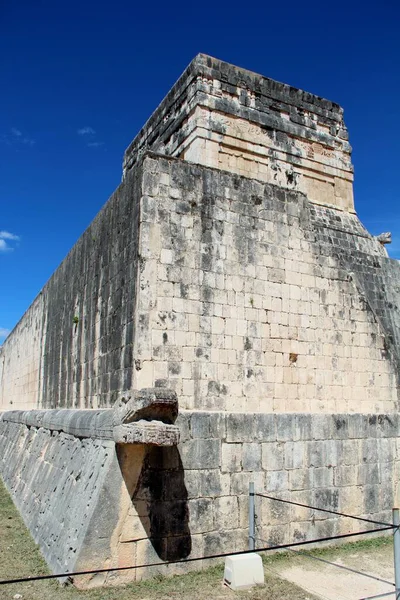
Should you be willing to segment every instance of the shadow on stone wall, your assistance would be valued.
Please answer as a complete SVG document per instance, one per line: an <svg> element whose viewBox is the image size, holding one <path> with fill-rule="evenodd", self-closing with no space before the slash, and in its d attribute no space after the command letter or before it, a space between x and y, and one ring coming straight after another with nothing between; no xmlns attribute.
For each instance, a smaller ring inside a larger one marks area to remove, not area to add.
<svg viewBox="0 0 400 600"><path fill-rule="evenodd" d="M184 481L184 470L178 449L174 447L154 447L149 448L144 457L142 468L135 488L133 490L133 481L129 482L129 475L121 462L121 456L118 457L124 478L131 495L132 503L141 519L142 524L157 555L164 561L180 560L186 558L191 553L191 538L189 526L188 494Z"/></svg>

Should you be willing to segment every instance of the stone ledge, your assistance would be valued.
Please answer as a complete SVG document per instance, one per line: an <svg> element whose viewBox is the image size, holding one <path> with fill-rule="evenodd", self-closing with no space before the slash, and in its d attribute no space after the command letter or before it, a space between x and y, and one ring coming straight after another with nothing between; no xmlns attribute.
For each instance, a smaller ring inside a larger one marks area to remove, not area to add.
<svg viewBox="0 0 400 600"><path fill-rule="evenodd" d="M133 443L166 446L171 446L179 444L179 428L173 424L178 414L178 403L176 393L170 390L161 388L157 389L148 388L138 391L125 392L111 409L92 410L88 409L62 409L34 410L22 411L18 410L5 412L0 415L0 422L24 424L28 427L42 428L65 433L78 438L84 438L112 440L116 443Z"/></svg>

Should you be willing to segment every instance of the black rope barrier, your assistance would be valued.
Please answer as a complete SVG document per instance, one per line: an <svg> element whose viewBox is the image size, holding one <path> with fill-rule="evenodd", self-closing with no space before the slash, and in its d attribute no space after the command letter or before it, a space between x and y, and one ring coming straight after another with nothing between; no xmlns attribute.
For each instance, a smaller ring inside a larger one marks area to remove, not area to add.
<svg viewBox="0 0 400 600"><path fill-rule="evenodd" d="M391 591L393 592L389 592L375 595L366 597L359 599L360 600L374 600L374 599L386 597L390 595L396 594L396 591Z"/></svg>
<svg viewBox="0 0 400 600"><path fill-rule="evenodd" d="M252 553L255 550L246 550L227 553L222 553L201 557L188 558L183 560L178 560L120 567L109 568L63 573L11 579L4 580L0 580L0 585L4 585L53 579L60 579L93 574L115 572L168 565L175 564L182 564L211 559L225 558L226 557ZM290 543L285 545L268 546L263 548L257 549L257 552L264 552L285 549L293 547L330 541L385 531L394 528L391 524L390 527L386 527L351 533L343 534L321 538Z"/></svg>
<svg viewBox="0 0 400 600"><path fill-rule="evenodd" d="M396 526L392 524L369 519L335 511L329 509L321 508L296 502L295 501L287 500L281 498L277 498L269 495L257 493L254 495L261 497L280 502L298 506L309 509L329 513L334 514L340 516L357 520L377 525L381 525L388 528L395 529Z"/></svg>

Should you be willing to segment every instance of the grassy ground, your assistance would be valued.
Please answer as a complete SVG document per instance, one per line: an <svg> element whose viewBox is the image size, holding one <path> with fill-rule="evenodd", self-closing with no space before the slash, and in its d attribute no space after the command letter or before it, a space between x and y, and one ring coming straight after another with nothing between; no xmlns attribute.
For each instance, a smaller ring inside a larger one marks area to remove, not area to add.
<svg viewBox="0 0 400 600"><path fill-rule="evenodd" d="M79 591L72 586L62 587L54 580L45 580L36 582L6 585L0 585L0 599L13 599L16 594L20 594L23 599L36 600L58 599L67 600L198 600L198 598L215 600L232 598L252 600L306 600L311 600L310 595L296 586L279 578L274 572L274 563L296 559L291 552L270 556L264 558L266 580L265 585L247 591L233 592L222 585L223 567L218 566L202 571L190 573L186 575L140 582L121 587ZM24 525L1 481L0 482L0 580L28 576L47 574L48 570L46 564ZM340 551L353 551L357 548L371 548L377 545L391 543L390 541L374 539L369 541L343 546ZM333 550L325 549L316 553L328 556Z"/></svg>

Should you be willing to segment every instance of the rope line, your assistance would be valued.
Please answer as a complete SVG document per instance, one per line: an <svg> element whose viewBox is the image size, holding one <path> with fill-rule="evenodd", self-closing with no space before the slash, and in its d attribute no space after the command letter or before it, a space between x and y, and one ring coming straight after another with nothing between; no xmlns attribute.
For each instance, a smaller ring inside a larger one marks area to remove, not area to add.
<svg viewBox="0 0 400 600"><path fill-rule="evenodd" d="M259 493L257 493L254 495L261 497L289 504L311 509L314 510L334 514L344 517L351 518L356 520L365 522L377 525L381 525L395 530L396 526L392 524L369 519L343 513L327 509L307 505L289 500L278 498L272 496Z"/></svg>
<svg viewBox="0 0 400 600"><path fill-rule="evenodd" d="M357 570L346 566L335 563L319 557L314 556L304 551L300 550L296 550L292 548L288 548L290 551L308 558L325 563L329 565L334 566L353 573L360 575L395 587L395 583L388 581L372 575L368 574L364 572L357 571ZM267 543L267 541L260 538L256 538L260 542Z"/></svg>
<svg viewBox="0 0 400 600"><path fill-rule="evenodd" d="M126 567L120 567L97 569L85 571L80 571L20 578L3 580L0 580L0 585L28 582L51 579L72 577L77 576L101 573L117 572L121 571L175 564L181 564L211 559L222 558L244 554L254 553L254 549L227 553L222 553L201 557L195 557L182 560L178 560L137 565L133 565ZM257 552L264 552L317 543L352 537L389 530L394 526L386 527L327 537L290 543L291 544L270 546L258 549Z"/></svg>
<svg viewBox="0 0 400 600"><path fill-rule="evenodd" d="M373 600L377 598L380 598L395 594L396 594L396 591L392 591L394 592L389 592L381 594L370 596L359 599L360 600Z"/></svg>

